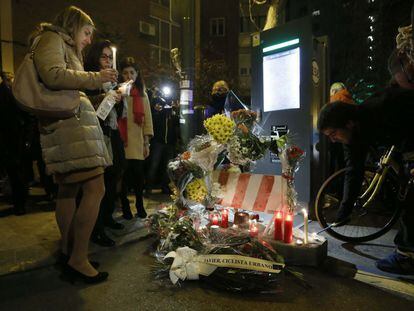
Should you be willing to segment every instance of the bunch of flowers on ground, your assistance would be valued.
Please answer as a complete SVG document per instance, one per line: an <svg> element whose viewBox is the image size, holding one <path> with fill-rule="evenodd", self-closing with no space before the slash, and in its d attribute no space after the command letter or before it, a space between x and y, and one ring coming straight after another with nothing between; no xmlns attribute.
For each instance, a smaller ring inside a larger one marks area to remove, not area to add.
<svg viewBox="0 0 414 311"><path fill-rule="evenodd" d="M174 203L150 217L150 226L157 235L160 241L157 248L156 256L159 260L160 266L157 270L158 275L167 272L174 283L178 280L191 279L197 277L186 275L194 263L189 259L197 256L214 255L220 254L227 255L245 256L247 261L254 257L259 260L270 261L270 266L280 264L279 272L284 271L283 258L265 242L253 239L245 231L229 228L224 231L211 225L210 216L215 212L217 199L221 196L219 185L212 182L212 172L219 163L218 158L226 155L236 169L240 165L245 166L263 157L268 150L280 154L284 176L291 184L293 191L293 181L299 162L304 156L303 151L289 143L285 137L276 140L260 137L255 134L256 118L256 113L246 110L239 110L232 113L230 118L223 115L216 115L203 122L208 134L195 137L189 144L187 150L168 164L168 171L172 184ZM281 275L271 270L267 272L251 269L218 268L207 279L224 288L235 291L255 291L268 290L269 285L277 282ZM293 193L287 193L291 198L297 200ZM167 258L175 258L173 263Z"/></svg>

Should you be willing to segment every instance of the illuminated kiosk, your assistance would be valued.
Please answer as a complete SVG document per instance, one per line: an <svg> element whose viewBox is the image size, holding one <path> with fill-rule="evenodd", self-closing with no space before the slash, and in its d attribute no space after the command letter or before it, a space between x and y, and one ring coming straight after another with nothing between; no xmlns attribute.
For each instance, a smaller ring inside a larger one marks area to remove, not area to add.
<svg viewBox="0 0 414 311"><path fill-rule="evenodd" d="M294 142L306 152L306 156L295 179L295 183L299 201L312 210L313 206L312 202L315 198L317 190L327 175L326 165L320 165L327 162L325 158L325 141L319 142L319 136L316 126L318 113L322 105L328 101L328 79L326 75L327 59L327 41L325 37L317 38L312 36L310 19L306 18L294 21L252 36L252 110L259 112L260 116L260 124L263 129L262 135L280 136L289 131L294 135ZM281 164L276 155L268 153L263 159L257 162L254 172L260 174L268 174L277 175L281 174Z"/></svg>

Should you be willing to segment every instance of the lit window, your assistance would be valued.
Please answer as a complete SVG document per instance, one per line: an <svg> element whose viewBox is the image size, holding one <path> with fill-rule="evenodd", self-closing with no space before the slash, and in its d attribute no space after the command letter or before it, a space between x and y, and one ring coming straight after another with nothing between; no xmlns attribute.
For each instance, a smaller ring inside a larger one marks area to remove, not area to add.
<svg viewBox="0 0 414 311"><path fill-rule="evenodd" d="M372 51L373 51L373 46L369 46L369 50Z"/></svg>
<svg viewBox="0 0 414 311"><path fill-rule="evenodd" d="M211 18L210 21L210 35L213 36L221 36L221 37L225 36L225 18Z"/></svg>
<svg viewBox="0 0 414 311"><path fill-rule="evenodd" d="M368 18L371 22L375 22L375 17L370 15Z"/></svg>
<svg viewBox="0 0 414 311"><path fill-rule="evenodd" d="M370 26L370 31L373 32L374 31L374 27L372 26Z"/></svg>
<svg viewBox="0 0 414 311"><path fill-rule="evenodd" d="M371 61L373 61L373 57L372 56L368 56L368 59Z"/></svg>
<svg viewBox="0 0 414 311"><path fill-rule="evenodd" d="M368 41L373 42L374 41L374 37L371 35L367 37Z"/></svg>
<svg viewBox="0 0 414 311"><path fill-rule="evenodd" d="M155 27L155 35L149 37L150 49L150 61L152 65L161 65L171 66L170 55L170 50L175 47L180 47L181 43L180 28L169 21L160 19L155 17L151 17L151 22ZM156 3L166 4L168 1L162 1Z"/></svg>

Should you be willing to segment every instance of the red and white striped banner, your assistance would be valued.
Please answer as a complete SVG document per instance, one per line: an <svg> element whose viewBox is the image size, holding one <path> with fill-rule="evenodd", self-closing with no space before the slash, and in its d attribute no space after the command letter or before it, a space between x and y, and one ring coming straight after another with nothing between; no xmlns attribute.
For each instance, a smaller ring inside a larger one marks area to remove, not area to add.
<svg viewBox="0 0 414 311"><path fill-rule="evenodd" d="M213 172L213 181L218 182L221 186L221 190L223 197L220 204L226 206L259 212L273 213L277 210L281 210L284 202L285 202L286 181L282 176L253 174L247 173L229 173L223 170Z"/></svg>

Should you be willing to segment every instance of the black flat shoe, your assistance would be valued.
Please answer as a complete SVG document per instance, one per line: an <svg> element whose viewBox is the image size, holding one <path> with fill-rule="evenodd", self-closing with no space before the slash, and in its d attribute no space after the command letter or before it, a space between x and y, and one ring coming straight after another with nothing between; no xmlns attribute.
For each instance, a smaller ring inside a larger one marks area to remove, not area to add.
<svg viewBox="0 0 414 311"><path fill-rule="evenodd" d="M60 252L56 261L56 264L54 264L58 267L63 267L68 264L68 262L70 258L70 256L65 254L61 252ZM99 268L100 264L99 262L95 261L89 261L92 266L96 269Z"/></svg>
<svg viewBox="0 0 414 311"><path fill-rule="evenodd" d="M13 211L14 215L19 216L25 215L26 213L26 212L25 208L14 208Z"/></svg>
<svg viewBox="0 0 414 311"><path fill-rule="evenodd" d="M98 272L98 274L94 276L87 276L73 268L69 265L66 265L62 274L63 279L68 281L73 284L77 282L77 281L81 281L87 284L95 284L103 282L108 278L109 274L106 272Z"/></svg>
<svg viewBox="0 0 414 311"><path fill-rule="evenodd" d="M92 236L91 239L92 242L100 246L107 247L111 247L115 245L115 241L110 238L104 233L100 233Z"/></svg>

